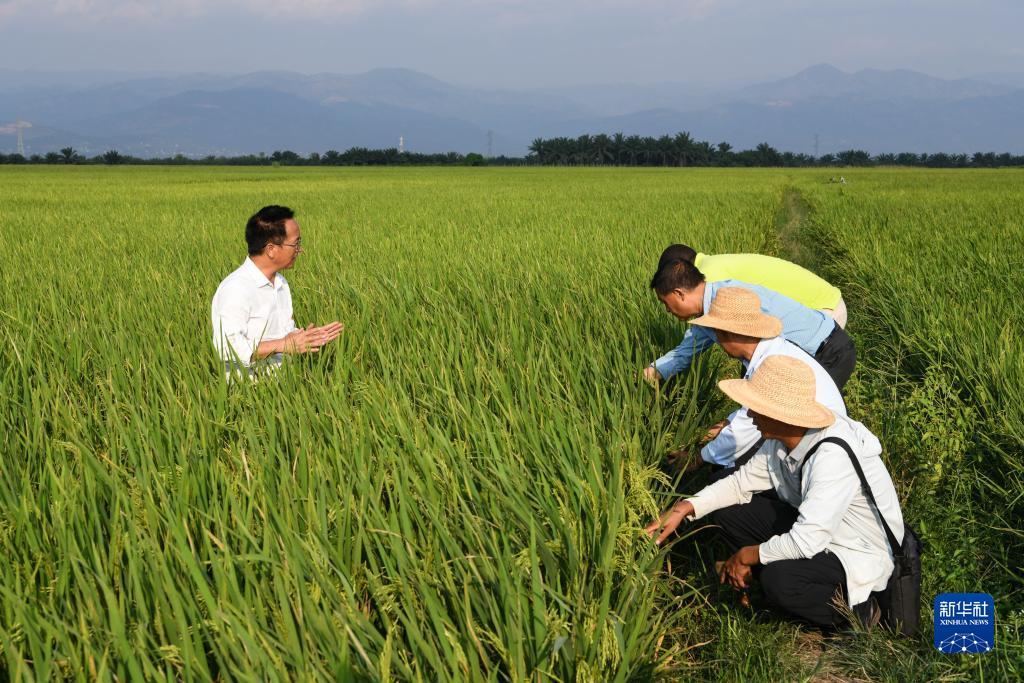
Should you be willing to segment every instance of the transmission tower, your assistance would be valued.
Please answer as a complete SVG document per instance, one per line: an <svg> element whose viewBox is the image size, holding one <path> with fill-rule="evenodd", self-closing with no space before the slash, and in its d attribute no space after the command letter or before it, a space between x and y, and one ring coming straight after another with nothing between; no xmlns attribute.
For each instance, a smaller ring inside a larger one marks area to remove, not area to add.
<svg viewBox="0 0 1024 683"><path fill-rule="evenodd" d="M819 135L816 133L814 136L814 155L816 159L819 155Z"/></svg>
<svg viewBox="0 0 1024 683"><path fill-rule="evenodd" d="M487 130L487 157L492 159L493 155L493 130Z"/></svg>
<svg viewBox="0 0 1024 683"><path fill-rule="evenodd" d="M16 142L17 153L25 157L24 129L33 127L29 121L19 119L7 125L0 125L0 133L10 134L15 133L17 137Z"/></svg>
<svg viewBox="0 0 1024 683"><path fill-rule="evenodd" d="M399 153L404 153L404 136L400 136L398 149Z"/></svg>

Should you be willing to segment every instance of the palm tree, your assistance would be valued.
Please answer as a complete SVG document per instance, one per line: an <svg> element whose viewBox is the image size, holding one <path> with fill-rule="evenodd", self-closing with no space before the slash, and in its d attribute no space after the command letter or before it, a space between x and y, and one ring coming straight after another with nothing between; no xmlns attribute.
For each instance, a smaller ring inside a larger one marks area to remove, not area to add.
<svg viewBox="0 0 1024 683"><path fill-rule="evenodd" d="M684 131L676 134L672 141L672 148L678 166L687 166L692 157L694 142L693 138L689 133Z"/></svg>
<svg viewBox="0 0 1024 683"><path fill-rule="evenodd" d="M574 145L573 141L566 137L557 137L549 141L552 148L553 163L557 164L568 165L572 158Z"/></svg>
<svg viewBox="0 0 1024 683"><path fill-rule="evenodd" d="M692 149L694 150L690 161L700 165L707 165L712 159L714 155L714 150L711 145L711 144L705 141L702 141L695 144Z"/></svg>
<svg viewBox="0 0 1024 683"><path fill-rule="evenodd" d="M660 165L664 166L668 166L669 164L668 160L673 153L673 138L667 134L659 137L656 141L655 149L656 153L660 158Z"/></svg>
<svg viewBox="0 0 1024 683"><path fill-rule="evenodd" d="M574 150L573 157L576 163L582 164L586 164L591 161L591 157L593 153L593 141L590 135L585 134L578 137L574 142Z"/></svg>
<svg viewBox="0 0 1024 683"><path fill-rule="evenodd" d="M612 138L612 143L614 158L617 165L622 164L621 156L625 149L625 135L621 132L616 132Z"/></svg>
<svg viewBox="0 0 1024 683"><path fill-rule="evenodd" d="M719 163L722 163L729 159L733 145L723 140L722 142L718 143L716 153Z"/></svg>
<svg viewBox="0 0 1024 683"><path fill-rule="evenodd" d="M634 166L637 165L637 157L643 150L643 143L640 137L636 135L631 135L625 139L625 147L630 156L630 165Z"/></svg>
<svg viewBox="0 0 1024 683"><path fill-rule="evenodd" d="M654 161L658 155L658 140L651 136L644 136L641 143L644 159L644 164L648 166L654 165Z"/></svg>
<svg viewBox="0 0 1024 683"><path fill-rule="evenodd" d="M595 162L599 165L603 165L614 156L611 150L612 139L607 135L602 133L597 135L592 138L593 156Z"/></svg>
<svg viewBox="0 0 1024 683"><path fill-rule="evenodd" d="M77 163L81 158L77 152L71 147L65 147L60 150L60 153L65 164L70 164Z"/></svg>
<svg viewBox="0 0 1024 683"><path fill-rule="evenodd" d="M541 138L535 138L529 147L530 153L536 157L539 164L544 164L546 161L546 155L548 151L547 142Z"/></svg>
<svg viewBox="0 0 1024 683"><path fill-rule="evenodd" d="M765 166L780 166L782 163L782 159L777 150L770 146L766 141L757 145L756 150L759 164Z"/></svg>

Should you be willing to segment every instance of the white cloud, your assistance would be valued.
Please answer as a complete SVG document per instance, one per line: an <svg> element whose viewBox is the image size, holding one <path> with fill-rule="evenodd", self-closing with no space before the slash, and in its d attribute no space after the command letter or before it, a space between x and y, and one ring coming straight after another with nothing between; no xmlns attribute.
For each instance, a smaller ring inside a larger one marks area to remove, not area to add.
<svg viewBox="0 0 1024 683"><path fill-rule="evenodd" d="M372 9L381 9L421 4L420 2L410 2L402 0L335 0L218 0L217 4L222 5L229 9L248 12L255 15L274 16L319 17L342 16L360 14Z"/></svg>
<svg viewBox="0 0 1024 683"><path fill-rule="evenodd" d="M353 15L380 8L411 7L431 4L434 0L38 0L34 3L27 0L0 0L0 16L10 16L20 11L31 9L34 13L62 17L76 16L94 19L116 18L189 17L200 16L220 11L245 13L260 16L276 16L323 17Z"/></svg>
<svg viewBox="0 0 1024 683"><path fill-rule="evenodd" d="M24 0L0 0L0 21L12 16L29 3Z"/></svg>
<svg viewBox="0 0 1024 683"><path fill-rule="evenodd" d="M0 18L10 17L19 12L30 10L37 14L65 17L84 17L90 19L168 17L195 17L222 11L243 13L256 16L314 18L343 17L390 10L464 9L468 11L494 9L507 13L520 13L524 18L551 13L579 12L584 13L612 10L656 11L663 17L682 18L701 18L708 15L717 7L736 0L414 0L34 0L0 0Z"/></svg>

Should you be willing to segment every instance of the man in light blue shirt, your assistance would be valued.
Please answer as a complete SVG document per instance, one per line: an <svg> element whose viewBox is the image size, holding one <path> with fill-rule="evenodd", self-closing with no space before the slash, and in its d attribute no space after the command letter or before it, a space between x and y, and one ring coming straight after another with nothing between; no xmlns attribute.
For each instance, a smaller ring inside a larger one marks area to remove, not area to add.
<svg viewBox="0 0 1024 683"><path fill-rule="evenodd" d="M782 321L782 336L802 349L821 364L841 391L855 368L856 352L852 339L830 318L819 311L811 309L783 295L760 286L733 280L708 282L694 264L683 260L677 260L661 265L650 284L669 313L682 320L689 320L709 312L717 292L724 287L738 287L757 293L761 303L761 311ZM715 330L697 325L690 325L685 332L682 342L674 349L652 363L644 372L645 378L652 383L667 378L690 366L694 357L716 343Z"/></svg>

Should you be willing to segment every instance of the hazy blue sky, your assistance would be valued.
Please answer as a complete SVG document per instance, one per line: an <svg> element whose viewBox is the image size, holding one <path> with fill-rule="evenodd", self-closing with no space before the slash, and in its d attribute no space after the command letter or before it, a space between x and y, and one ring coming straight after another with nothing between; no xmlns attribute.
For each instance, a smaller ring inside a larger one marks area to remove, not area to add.
<svg viewBox="0 0 1024 683"><path fill-rule="evenodd" d="M828 62L848 71L863 68L911 68L947 78L992 71L1024 72L1024 48L1019 37L1024 26L1024 0L410 0L0 0L0 69L110 69L239 72L267 69L352 73L376 67L407 66L455 82L519 87L591 82L715 81L788 75L814 63Z"/></svg>

